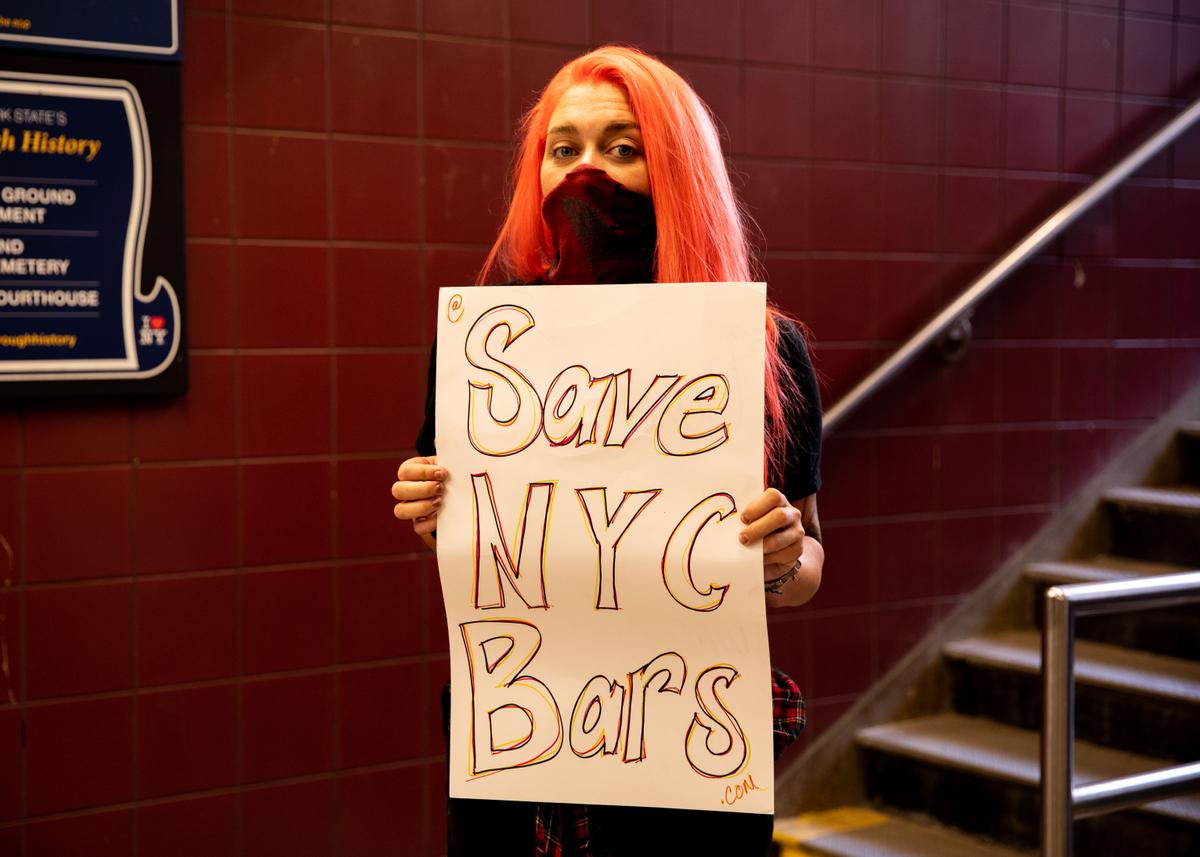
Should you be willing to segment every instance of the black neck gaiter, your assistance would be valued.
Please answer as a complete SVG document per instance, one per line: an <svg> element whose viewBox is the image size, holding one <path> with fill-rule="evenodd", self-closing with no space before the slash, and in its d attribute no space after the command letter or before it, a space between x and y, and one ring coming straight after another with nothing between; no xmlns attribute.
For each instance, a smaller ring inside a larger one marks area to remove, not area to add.
<svg viewBox="0 0 1200 857"><path fill-rule="evenodd" d="M649 197L629 190L609 177L604 171L590 167L579 167L571 172L542 201L542 215L551 232L556 258L545 278L547 284L596 284L653 282L655 261L656 227L653 205Z"/></svg>

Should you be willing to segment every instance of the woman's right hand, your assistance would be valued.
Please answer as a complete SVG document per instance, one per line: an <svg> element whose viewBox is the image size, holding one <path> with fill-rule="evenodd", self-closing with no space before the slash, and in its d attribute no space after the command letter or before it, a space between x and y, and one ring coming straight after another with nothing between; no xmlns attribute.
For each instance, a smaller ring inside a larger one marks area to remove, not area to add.
<svg viewBox="0 0 1200 857"><path fill-rule="evenodd" d="M437 516L442 500L443 484L447 476L446 470L438 465L436 456L410 458L401 464L397 472L397 480L392 487L392 494L395 500L394 514L399 520L412 520L415 533L421 536L431 535L436 529Z"/></svg>

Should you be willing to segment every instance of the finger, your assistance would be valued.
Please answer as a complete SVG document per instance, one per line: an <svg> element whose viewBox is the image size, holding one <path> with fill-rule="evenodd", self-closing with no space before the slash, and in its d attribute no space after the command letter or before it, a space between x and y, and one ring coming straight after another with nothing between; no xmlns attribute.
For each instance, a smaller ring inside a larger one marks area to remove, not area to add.
<svg viewBox="0 0 1200 857"><path fill-rule="evenodd" d="M749 503L743 510L741 518L743 523L750 523L760 518L770 510L780 506L787 506L788 502L782 493L774 488L769 488Z"/></svg>
<svg viewBox="0 0 1200 857"><path fill-rule="evenodd" d="M414 532L418 535L432 534L436 530L437 524L437 515L430 515L413 521Z"/></svg>
<svg viewBox="0 0 1200 857"><path fill-rule="evenodd" d="M784 551L791 551L799 555L803 553L803 543L804 531L803 526L798 523L770 534L763 539L763 547L764 557Z"/></svg>
<svg viewBox="0 0 1200 857"><path fill-rule="evenodd" d="M783 566L785 570L791 568L803 555L802 542L768 553L764 553L764 564L770 564Z"/></svg>
<svg viewBox="0 0 1200 857"><path fill-rule="evenodd" d="M397 481L392 485L392 496L398 501L409 501L431 499L441 494L443 490L443 482L434 480L425 482Z"/></svg>
<svg viewBox="0 0 1200 857"><path fill-rule="evenodd" d="M441 481L445 480L448 474L444 467L437 464L435 457L420 457L407 460L400 465L397 471L397 481L430 481L434 480Z"/></svg>
<svg viewBox="0 0 1200 857"><path fill-rule="evenodd" d="M799 519L799 512L790 506L774 508L744 528L739 537L742 543L748 545L753 543L776 531L786 528Z"/></svg>
<svg viewBox="0 0 1200 857"><path fill-rule="evenodd" d="M769 581L777 579L789 571L793 567L789 564L768 563L764 565L764 580Z"/></svg>
<svg viewBox="0 0 1200 857"><path fill-rule="evenodd" d="M428 500L395 503L394 512L396 518L403 520L411 520L429 515L439 509L441 504L441 497Z"/></svg>

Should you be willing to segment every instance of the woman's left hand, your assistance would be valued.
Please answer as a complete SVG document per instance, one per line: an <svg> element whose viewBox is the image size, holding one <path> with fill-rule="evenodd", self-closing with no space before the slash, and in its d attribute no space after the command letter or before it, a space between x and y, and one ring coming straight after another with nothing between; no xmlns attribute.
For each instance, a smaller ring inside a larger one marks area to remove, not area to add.
<svg viewBox="0 0 1200 857"><path fill-rule="evenodd" d="M780 491L770 487L743 509L741 519L745 526L739 537L743 545L751 545L760 540L763 544L764 580L773 580L783 575L793 567L803 554L805 530L801 510L792 505Z"/></svg>

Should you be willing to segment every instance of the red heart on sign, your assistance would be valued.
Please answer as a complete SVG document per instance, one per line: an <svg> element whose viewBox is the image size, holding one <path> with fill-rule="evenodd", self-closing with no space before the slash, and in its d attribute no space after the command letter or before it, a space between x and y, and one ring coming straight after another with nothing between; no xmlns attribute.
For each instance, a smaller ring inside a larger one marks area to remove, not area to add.
<svg viewBox="0 0 1200 857"><path fill-rule="evenodd" d="M149 321L152 328L157 329L162 329L165 325L165 318L162 316L152 316Z"/></svg>

